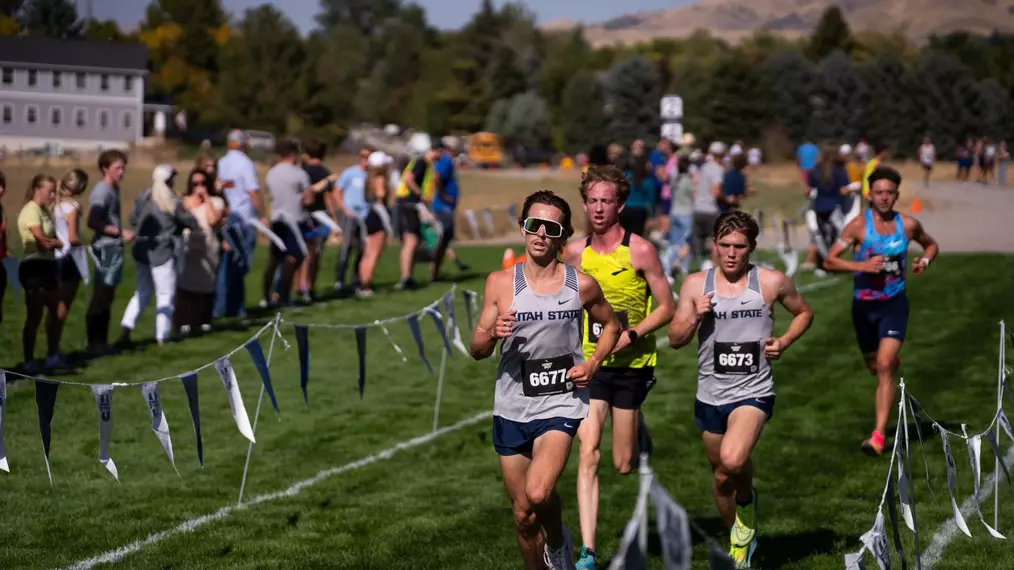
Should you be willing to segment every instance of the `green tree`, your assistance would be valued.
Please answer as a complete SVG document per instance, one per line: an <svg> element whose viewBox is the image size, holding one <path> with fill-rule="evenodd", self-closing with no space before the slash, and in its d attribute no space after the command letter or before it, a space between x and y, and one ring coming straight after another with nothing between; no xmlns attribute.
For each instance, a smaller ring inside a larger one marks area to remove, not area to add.
<svg viewBox="0 0 1014 570"><path fill-rule="evenodd" d="M581 70L570 79L563 93L560 121L564 151L571 154L588 151L593 145L607 143L608 121L605 111L606 99L603 86L596 72L589 70Z"/></svg>
<svg viewBox="0 0 1014 570"><path fill-rule="evenodd" d="M13 18L17 15L25 1L26 0L0 0L0 16L5 16L9 18Z"/></svg>
<svg viewBox="0 0 1014 570"><path fill-rule="evenodd" d="M847 55L839 51L835 51L822 61L818 67L811 105L813 109L809 131L811 140L831 141L835 142L854 141L864 134L866 126L866 107L867 89L862 77Z"/></svg>
<svg viewBox="0 0 1014 570"><path fill-rule="evenodd" d="M379 33L384 22L398 15L402 6L400 0L320 0L321 10L316 17L317 24L326 29L332 29L347 26L351 26L364 36L371 37Z"/></svg>
<svg viewBox="0 0 1014 570"><path fill-rule="evenodd" d="M284 14L268 3L256 8L247 10L238 25L237 34L228 44L222 57L223 67L219 82L225 88L219 89L221 117L230 124L269 131L279 134L289 134L287 128L292 115L297 115L305 98L299 86L303 84L300 75L306 53L298 31L295 26Z"/></svg>
<svg viewBox="0 0 1014 570"><path fill-rule="evenodd" d="M75 3L71 0L27 0L21 7L18 19L22 30L26 31L30 34L54 38L61 38L76 39L82 37L83 23L79 18Z"/></svg>
<svg viewBox="0 0 1014 570"><path fill-rule="evenodd" d="M212 73L217 72L221 41L217 35L228 22L227 14L223 8L220 0L153 0L147 9L147 19L142 25L142 29L153 29L172 21L180 27L181 33L176 45L174 55L182 59L189 66Z"/></svg>
<svg viewBox="0 0 1014 570"><path fill-rule="evenodd" d="M529 91L512 98L503 128L503 136L509 145L518 144L528 148L547 148L550 140L552 125L548 107L543 99L535 91Z"/></svg>
<svg viewBox="0 0 1014 570"><path fill-rule="evenodd" d="M728 142L739 139L747 141L756 141L760 138L762 129L770 124L769 98L763 95L771 92L760 66L754 64L743 54L736 52L730 52L720 57L711 72L711 80L709 84L709 98L703 110L710 115L711 137Z"/></svg>
<svg viewBox="0 0 1014 570"><path fill-rule="evenodd" d="M85 21L83 34L85 39L93 41L108 41L119 42L127 40L127 36L122 33L116 21L111 19L102 21L93 18Z"/></svg>
<svg viewBox="0 0 1014 570"><path fill-rule="evenodd" d="M807 52L808 57L813 61L821 61L836 50L850 55L855 47L855 41L849 26L838 6L830 6L822 15L814 32L810 37Z"/></svg>
<svg viewBox="0 0 1014 570"><path fill-rule="evenodd" d="M613 140L627 147L636 139L641 139L650 145L654 145L660 135L659 107L662 93L656 66L644 57L634 56L618 64L611 69L607 100L611 109L609 132Z"/></svg>
<svg viewBox="0 0 1014 570"><path fill-rule="evenodd" d="M918 84L918 88L924 95L921 99L923 104L918 111L923 118L926 134L932 137L939 153L943 156L953 156L958 142L966 136L976 136L979 125L973 110L977 99L976 86L970 70L958 60L949 55L930 50L925 52L917 65L915 74Z"/></svg>
<svg viewBox="0 0 1014 570"><path fill-rule="evenodd" d="M917 145L921 143L922 134L925 129L925 118L922 110L924 103L922 95L916 87L912 73L898 55L887 53L878 56L859 69L868 92L866 136L872 141L888 145L893 153L900 155L912 155Z"/></svg>
<svg viewBox="0 0 1014 570"><path fill-rule="evenodd" d="M668 87L668 92L679 95L683 101L684 113L683 124L685 132L693 133L699 137L709 137L713 131L710 112L708 111L710 83L713 77L709 68L702 61L695 59L684 59L672 71L672 78Z"/></svg>
<svg viewBox="0 0 1014 570"><path fill-rule="evenodd" d="M994 140L1002 140L1010 135L1006 130L1010 105L1010 100L1004 87L996 79L988 78L978 84L977 88L975 108L978 114L978 132Z"/></svg>
<svg viewBox="0 0 1014 570"><path fill-rule="evenodd" d="M499 99L493 103L485 120L485 130L502 136L505 131L505 127L510 109L511 103L511 99Z"/></svg>
<svg viewBox="0 0 1014 570"><path fill-rule="evenodd" d="M814 71L810 62L797 51L786 49L772 53L766 60L763 66L763 71L770 87L769 94L771 105L772 118L792 144L797 145L803 142L810 117L810 101L815 82Z"/></svg>

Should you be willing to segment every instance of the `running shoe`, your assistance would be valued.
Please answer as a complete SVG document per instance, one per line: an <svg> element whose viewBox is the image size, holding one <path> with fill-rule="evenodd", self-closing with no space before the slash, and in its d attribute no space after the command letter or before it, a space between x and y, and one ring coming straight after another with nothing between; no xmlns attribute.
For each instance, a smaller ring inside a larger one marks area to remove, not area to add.
<svg viewBox="0 0 1014 570"><path fill-rule="evenodd" d="M871 433L871 437L864 441L861 447L862 452L872 457L879 457L883 452L885 445L885 435L879 432L875 431Z"/></svg>
<svg viewBox="0 0 1014 570"><path fill-rule="evenodd" d="M584 546L582 546L576 566L577 570L595 570L598 568L597 561L597 556L595 552Z"/></svg>
<svg viewBox="0 0 1014 570"><path fill-rule="evenodd" d="M573 560L573 544L572 537L564 525L562 529L563 543L559 549L555 550L551 549L547 542L545 545L545 561L551 570L577 570Z"/></svg>
<svg viewBox="0 0 1014 570"><path fill-rule="evenodd" d="M730 532L730 542L731 546L729 554L735 563L737 569L745 569L750 568L751 559L757 547L756 535L757 525L756 516L757 492L754 488L751 504L744 506L737 504L736 521Z"/></svg>

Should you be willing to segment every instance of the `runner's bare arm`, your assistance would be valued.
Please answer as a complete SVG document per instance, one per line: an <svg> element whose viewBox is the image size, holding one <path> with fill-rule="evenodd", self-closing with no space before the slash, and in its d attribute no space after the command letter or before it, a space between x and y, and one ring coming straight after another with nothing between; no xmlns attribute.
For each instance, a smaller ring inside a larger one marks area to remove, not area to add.
<svg viewBox="0 0 1014 570"><path fill-rule="evenodd" d="M564 263L580 270L581 259L583 250L585 246L586 241L583 237L582 239L574 239L567 243L564 250Z"/></svg>
<svg viewBox="0 0 1014 570"><path fill-rule="evenodd" d="M924 251L922 256L913 263L913 272L919 274L926 270L931 262L938 254L939 249L937 243L934 238L927 233L921 223L915 218L910 216L906 216L905 221L910 230L912 240L918 243L922 246Z"/></svg>
<svg viewBox="0 0 1014 570"><path fill-rule="evenodd" d="M632 236L631 247L632 264L635 270L641 272L648 284L651 296L658 305L642 321L632 328L640 338L663 327L672 320L676 310L676 303L673 297L671 288L665 276L657 251L651 243L638 236Z"/></svg>
<svg viewBox="0 0 1014 570"><path fill-rule="evenodd" d="M491 356L499 339L497 335L497 322L500 315L498 304L498 290L502 288L501 270L489 274L486 281L481 310L470 343L470 353L474 360L481 360Z"/></svg>
<svg viewBox="0 0 1014 570"><path fill-rule="evenodd" d="M585 273L579 273L579 287L582 305L588 313L591 320L595 322L604 323L603 329L599 337L594 354L586 361L590 364L589 377L598 369L600 363L611 354L619 338L620 330L620 324L611 305L607 302L601 287L595 279Z"/></svg>
<svg viewBox="0 0 1014 570"><path fill-rule="evenodd" d="M848 223L842 231L838 239L832 244L824 261L823 270L833 272L865 272L870 271L870 262L851 261L841 258L845 252L861 242L865 225L865 220L864 216L859 216Z"/></svg>
<svg viewBox="0 0 1014 570"><path fill-rule="evenodd" d="M813 319L813 311L796 287L792 279L780 272L776 272L779 282L777 301L794 316L787 330L779 339L781 353L785 351L801 337L811 326Z"/></svg>
<svg viewBox="0 0 1014 570"><path fill-rule="evenodd" d="M685 279L680 289L679 298L673 319L670 324L668 330L669 343L672 348L678 349L688 344L693 338L701 319L696 307L697 301L703 288L704 273L694 273Z"/></svg>

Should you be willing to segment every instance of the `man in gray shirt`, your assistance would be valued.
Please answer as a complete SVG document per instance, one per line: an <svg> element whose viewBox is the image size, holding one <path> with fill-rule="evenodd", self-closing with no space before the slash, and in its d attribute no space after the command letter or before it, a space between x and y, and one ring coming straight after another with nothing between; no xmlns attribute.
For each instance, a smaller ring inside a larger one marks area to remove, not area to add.
<svg viewBox="0 0 1014 570"><path fill-rule="evenodd" d="M721 163L726 152L726 144L717 141L710 144L708 156L697 172L697 181L694 191L693 222L693 239L695 256L701 259L702 269L711 267L711 253L710 242L714 237L714 225L720 212L716 196L720 192L725 170Z"/></svg>
<svg viewBox="0 0 1014 570"><path fill-rule="evenodd" d="M89 197L88 227L93 230L91 253L95 265L93 293L86 316L87 350L95 355L108 352L108 335L112 304L115 296L117 286L122 282L124 255L124 244L131 242L134 238L133 232L122 228L120 196L120 184L124 176L127 158L120 150L108 150L99 155L98 166L103 177L93 188Z"/></svg>
<svg viewBox="0 0 1014 570"><path fill-rule="evenodd" d="M305 207L313 203L315 194L328 188L333 181L333 177L326 178L312 186L309 174L297 164L301 151L298 141L286 140L278 144L279 161L265 176L272 203L271 229L284 243L284 251L273 242L263 280L264 294L261 307L273 305L272 292L278 267L282 267L277 301L288 306L296 270L308 253L299 226L308 216Z"/></svg>

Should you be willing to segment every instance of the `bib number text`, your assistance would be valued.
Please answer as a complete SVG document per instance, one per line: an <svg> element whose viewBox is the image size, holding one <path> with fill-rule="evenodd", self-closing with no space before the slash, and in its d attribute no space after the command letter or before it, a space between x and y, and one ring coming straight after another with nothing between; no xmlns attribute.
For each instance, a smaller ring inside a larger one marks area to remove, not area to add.
<svg viewBox="0 0 1014 570"><path fill-rule="evenodd" d="M756 373L760 364L760 342L745 342L741 343L729 342L714 342L714 369L717 374L734 374L739 375Z"/></svg>

